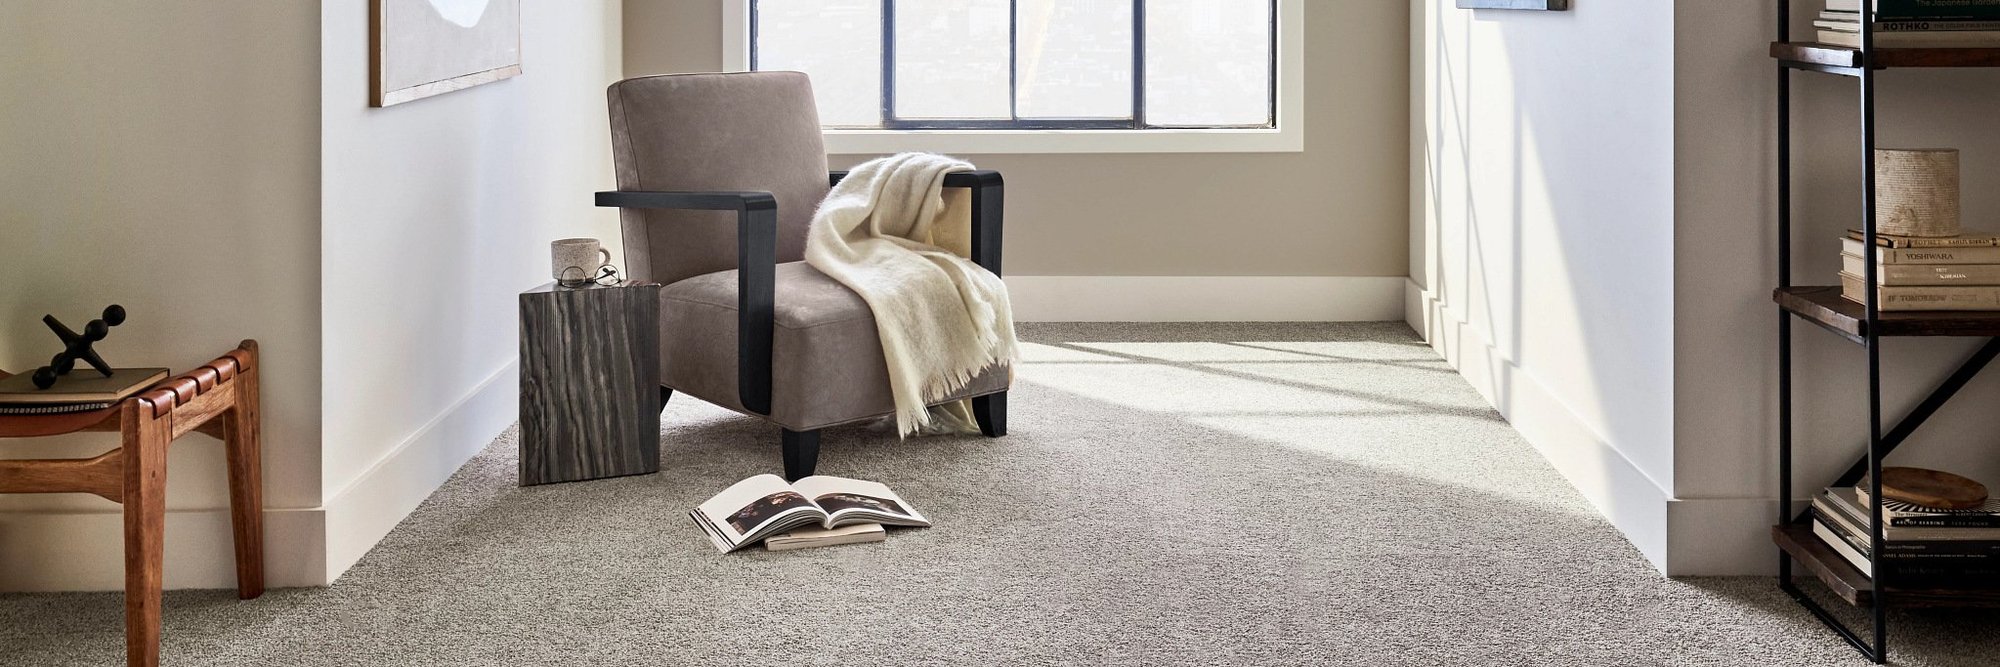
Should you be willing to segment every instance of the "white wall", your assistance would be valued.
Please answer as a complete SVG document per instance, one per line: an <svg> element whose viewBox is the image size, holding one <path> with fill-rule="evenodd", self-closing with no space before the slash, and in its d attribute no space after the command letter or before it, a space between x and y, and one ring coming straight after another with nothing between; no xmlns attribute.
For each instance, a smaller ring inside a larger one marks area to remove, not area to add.
<svg viewBox="0 0 2000 667"><path fill-rule="evenodd" d="M114 365L189 368L214 358L246 338L258 339L263 355L264 455L270 568L275 579L314 569L321 546L314 509L320 502L319 414L320 362L319 260L318 17L311 3L226 0L168 4L139 0L6 0L0 3L0 193L0 367L20 373L45 363L59 348L38 318L51 312L78 329L109 303L123 304L131 316L98 347ZM120 508L93 495L0 496L0 590L114 589L122 584ZM169 459L166 575L169 583L225 585L232 576L221 444L207 436L192 434L174 444ZM115 433L0 444L0 456L11 458L85 458L117 446Z"/></svg>
<svg viewBox="0 0 2000 667"><path fill-rule="evenodd" d="M620 8L618 0L522 0L523 74L516 78L383 109L367 108L368 0L326 0L322 5L323 64L321 81L323 336L325 370L323 484L327 492L328 577L337 576L516 416L517 293L549 280L548 241L577 235L617 240L616 214L592 206L593 191L613 188L604 90L620 73Z"/></svg>
<svg viewBox="0 0 2000 667"><path fill-rule="evenodd" d="M1666 504L1674 482L1674 170L1674 35L1671 3L1588 2L1567 13L1457 10L1451 0L1424 0L1413 5L1417 46L1415 118L1418 208L1413 211L1411 322L1656 564L1666 563Z"/></svg>

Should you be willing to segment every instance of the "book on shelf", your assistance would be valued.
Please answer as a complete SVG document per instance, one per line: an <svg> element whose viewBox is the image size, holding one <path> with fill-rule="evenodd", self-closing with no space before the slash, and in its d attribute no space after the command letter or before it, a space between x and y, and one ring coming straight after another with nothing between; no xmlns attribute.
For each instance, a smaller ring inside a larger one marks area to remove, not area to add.
<svg viewBox="0 0 2000 667"><path fill-rule="evenodd" d="M1891 556L1884 561L1891 583L1908 587L1956 588L1989 588L2000 586L2000 567L1994 560L1973 558L1899 558ZM1815 516L1811 522L1814 536L1864 576L1868 575L1873 564L1868 555L1869 547L1867 541L1846 533Z"/></svg>
<svg viewBox="0 0 2000 667"><path fill-rule="evenodd" d="M1992 31L2000 30L2000 20L1910 21L1878 21L1873 25L1873 30L1879 33ZM1812 23L1817 29L1856 33L1860 32L1860 22L1857 14L1837 12L1826 12Z"/></svg>
<svg viewBox="0 0 2000 667"><path fill-rule="evenodd" d="M1874 34L1874 46L1881 48L2000 48L2000 31L1921 31L1917 32L1887 32ZM1855 49L1862 48L1862 35L1857 31L1853 32L1837 30L1819 29L1816 34L1818 43Z"/></svg>
<svg viewBox="0 0 2000 667"><path fill-rule="evenodd" d="M1958 528L1884 526L1881 563L1891 583L1909 587L1967 588L2000 586L2000 528L1988 527ZM1869 533L1868 507L1856 488L1836 487L1823 490L1813 501L1811 512L1812 533L1825 545L1865 575L1875 561ZM1884 504L1885 525L1898 512Z"/></svg>
<svg viewBox="0 0 2000 667"><path fill-rule="evenodd" d="M2000 285L2000 264L1947 265L1943 264L1892 264L1877 261L1877 284L1889 286L1956 285ZM1866 261L1861 255L1842 253L1842 272L1850 275L1865 276Z"/></svg>
<svg viewBox="0 0 2000 667"><path fill-rule="evenodd" d="M2000 20L2000 0L1873 0L1873 9L1878 21L1925 20ZM1862 9L1864 0L1826 0L1825 9L1830 12L1845 12L1858 14Z"/></svg>
<svg viewBox="0 0 2000 667"><path fill-rule="evenodd" d="M1908 544L1884 540L1885 562L1904 567L1926 567L1928 572L1940 574L1958 571L1970 571L2000 573L2000 559L1989 553L1973 553L1962 549L1934 551L1896 547ZM1816 534L1824 543L1847 556L1849 561L1865 571L1872 548L1864 532L1857 532L1852 526L1844 525L1828 516L1815 513L1812 517Z"/></svg>
<svg viewBox="0 0 2000 667"><path fill-rule="evenodd" d="M0 378L0 415L53 414L104 409L127 397L138 393L167 378L168 368L115 368L109 377L100 374L93 369L83 368L61 376L53 387L45 390L36 388L32 383L31 372Z"/></svg>
<svg viewBox="0 0 2000 667"><path fill-rule="evenodd" d="M2000 511L1989 511L2000 502L1978 510L1946 511L1935 513L1909 511L1910 505L1891 500L1885 503L1883 515L1885 539L1902 542L1947 542L1986 541L2000 544ZM1861 527L1869 524L1869 507L1865 498L1865 489L1850 487L1827 488L1811 502L1816 515L1833 517L1841 524L1859 535L1867 532ZM1951 518L1951 523L1937 521L1941 516Z"/></svg>
<svg viewBox="0 0 2000 667"><path fill-rule="evenodd" d="M1877 232L1877 245L1881 247L1898 248L1969 248L2000 247L2000 236L1980 231L1967 230L1957 236L1949 237L1921 237L1886 234ZM1860 241L1866 238L1861 230L1850 229L1847 233L1848 238ZM1979 263L1966 259L1963 263Z"/></svg>
<svg viewBox="0 0 2000 667"><path fill-rule="evenodd" d="M783 551L809 548L885 541L887 532L880 523L862 523L828 529L815 527L802 528L769 537L764 540L766 551Z"/></svg>
<svg viewBox="0 0 2000 667"><path fill-rule="evenodd" d="M720 552L728 553L798 528L813 527L829 531L852 525L867 524L924 527L932 524L884 484L830 476L811 476L789 483L776 475L764 474L741 480L688 512ZM801 539L823 539L827 536L808 535Z"/></svg>
<svg viewBox="0 0 2000 667"><path fill-rule="evenodd" d="M1987 539L1937 540L1906 540L1890 539L1885 536L1883 547L1885 557L1894 560L1914 560L1968 562L1975 561L2000 569L2000 541ZM1865 555L1871 547L1867 542L1865 524L1857 524L1837 513L1815 513L1814 517L1842 534L1852 546Z"/></svg>
<svg viewBox="0 0 2000 667"><path fill-rule="evenodd" d="M1927 285L1905 286L1884 285L1877 287L1877 306L1881 312L1910 311L2000 311L2000 285L1981 286L1965 285ZM1865 303L1864 281L1862 277L1842 272L1841 277L1843 297L1858 303Z"/></svg>
<svg viewBox="0 0 2000 667"><path fill-rule="evenodd" d="M2000 246L1976 247L1909 248L1886 248L1879 245L1876 254L1878 264L1887 265L1971 265L2000 264ZM1863 240L1852 238L1842 238L1842 254L1859 258L1864 255L1865 247Z"/></svg>
<svg viewBox="0 0 2000 667"><path fill-rule="evenodd" d="M1883 501L1885 521L1894 526L1933 527L2000 527L2000 498L1990 498L1979 507L1966 509L1954 509L1932 508L1890 498ZM1866 486L1857 485L1853 490L1856 506L1865 508L1870 500Z"/></svg>

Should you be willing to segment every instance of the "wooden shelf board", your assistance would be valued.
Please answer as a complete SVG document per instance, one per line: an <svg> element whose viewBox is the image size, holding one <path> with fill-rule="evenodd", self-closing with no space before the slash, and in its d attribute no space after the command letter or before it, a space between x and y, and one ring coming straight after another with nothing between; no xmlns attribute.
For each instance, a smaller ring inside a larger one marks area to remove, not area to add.
<svg viewBox="0 0 2000 667"><path fill-rule="evenodd" d="M1866 335L1865 309L1862 305L1841 296L1841 288L1836 286L1796 286L1774 290L1773 298L1783 309L1849 337L1860 338ZM1880 336L1964 336L1985 337L2000 336L2000 312L1966 311L1900 311L1880 313Z"/></svg>
<svg viewBox="0 0 2000 667"><path fill-rule="evenodd" d="M1772 526L1772 536L1775 543L1809 572L1820 579L1837 597L1851 605L1864 606L1873 604L1874 586L1870 578L1821 541L1813 532L1810 522ZM1889 604L1899 607L2000 607L2000 588L1950 590L1940 589L1908 589L1891 586L1887 589Z"/></svg>
<svg viewBox="0 0 2000 667"><path fill-rule="evenodd" d="M1849 604L1858 606L1872 604L1873 585L1867 576L1856 569L1814 535L1809 524L1773 525L1772 534L1775 543L1809 572L1816 576L1838 597Z"/></svg>
<svg viewBox="0 0 2000 667"><path fill-rule="evenodd" d="M2000 67L2000 48L1881 48L1875 50L1873 61L1877 69L1904 68L1971 68ZM1770 47L1770 56L1785 62L1839 68L1859 68L1867 59L1860 50L1846 47L1806 42L1773 42Z"/></svg>

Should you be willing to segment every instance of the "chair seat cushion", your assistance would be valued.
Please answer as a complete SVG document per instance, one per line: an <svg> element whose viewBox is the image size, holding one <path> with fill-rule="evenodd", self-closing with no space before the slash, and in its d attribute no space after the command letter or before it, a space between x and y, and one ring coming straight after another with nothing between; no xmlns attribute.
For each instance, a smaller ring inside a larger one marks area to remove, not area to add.
<svg viewBox="0 0 2000 667"><path fill-rule="evenodd" d="M790 430L803 431L894 414L894 406L883 352L872 313L861 296L801 261L776 266L772 409L768 419ZM670 388L743 413L737 393L737 271L730 270L698 275L662 288L662 382ZM1007 390L1012 370L1001 366L983 372L946 401Z"/></svg>

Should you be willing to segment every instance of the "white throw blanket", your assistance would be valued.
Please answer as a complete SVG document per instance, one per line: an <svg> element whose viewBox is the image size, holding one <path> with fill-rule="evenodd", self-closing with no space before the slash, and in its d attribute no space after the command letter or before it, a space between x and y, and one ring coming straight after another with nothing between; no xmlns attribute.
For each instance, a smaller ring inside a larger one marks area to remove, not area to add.
<svg viewBox="0 0 2000 667"><path fill-rule="evenodd" d="M959 390L985 369L1012 364L1016 356L1016 339L1007 291L1000 278L968 259L970 234L952 226L961 218L945 203L943 181L947 173L973 170L973 165L945 155L906 153L861 163L829 193L812 219L804 261L859 294L871 308L879 331L895 405L897 430L900 436L934 427L934 419L948 419L957 428L969 423L966 407L954 404L941 415L934 415L925 407Z"/></svg>

